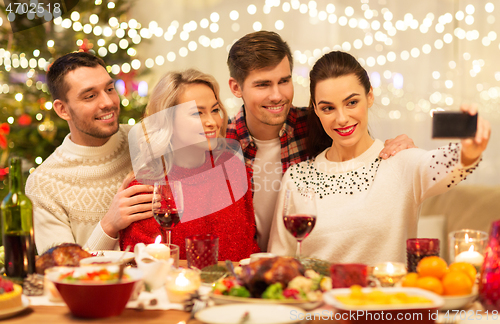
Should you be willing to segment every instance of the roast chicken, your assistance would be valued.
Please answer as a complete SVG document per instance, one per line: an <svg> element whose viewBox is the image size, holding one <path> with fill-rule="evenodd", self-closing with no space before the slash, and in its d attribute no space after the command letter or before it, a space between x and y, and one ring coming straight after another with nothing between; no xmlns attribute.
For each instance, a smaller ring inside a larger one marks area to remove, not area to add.
<svg viewBox="0 0 500 324"><path fill-rule="evenodd" d="M253 297L259 298L269 285L280 282L286 288L288 284L294 277L303 276L305 272L305 268L300 262L293 258L289 257L276 257L272 258L263 258L242 267L242 273L240 278L245 286Z"/></svg>
<svg viewBox="0 0 500 324"><path fill-rule="evenodd" d="M40 274L44 274L45 270L52 267L57 266L78 266L81 259L93 256L90 253L82 249L80 245L72 243L64 243L48 250L39 257L36 261L36 272Z"/></svg>

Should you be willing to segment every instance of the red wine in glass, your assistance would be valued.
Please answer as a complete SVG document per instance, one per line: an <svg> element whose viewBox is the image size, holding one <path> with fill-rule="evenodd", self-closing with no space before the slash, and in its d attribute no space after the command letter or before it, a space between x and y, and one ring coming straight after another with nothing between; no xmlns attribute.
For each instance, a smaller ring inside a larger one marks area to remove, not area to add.
<svg viewBox="0 0 500 324"><path fill-rule="evenodd" d="M154 217L156 220L160 225L161 226L166 229L170 229L175 225L177 225L180 221L180 219L178 211L171 211L170 213L168 209L159 209L152 212L154 213Z"/></svg>
<svg viewBox="0 0 500 324"><path fill-rule="evenodd" d="M316 209L315 192L314 188L301 186L302 187L294 187L286 189L285 193L283 211L283 220L285 228L297 239L297 251L296 256L299 260L301 257L301 242L308 236L315 226L316 220ZM292 185L289 182L287 186Z"/></svg>
<svg viewBox="0 0 500 324"><path fill-rule="evenodd" d="M173 226L179 223L183 210L183 200L182 187L180 181L173 181L167 184L157 183L154 184L154 189L153 206L152 210L154 215L155 220L159 223L161 227L167 231L166 243L171 244L171 230ZM156 206L159 202L161 206Z"/></svg>
<svg viewBox="0 0 500 324"><path fill-rule="evenodd" d="M303 239L307 237L314 227L316 222L316 215L298 214L294 214L292 215L284 215L283 218L285 227L298 241L302 241Z"/></svg>

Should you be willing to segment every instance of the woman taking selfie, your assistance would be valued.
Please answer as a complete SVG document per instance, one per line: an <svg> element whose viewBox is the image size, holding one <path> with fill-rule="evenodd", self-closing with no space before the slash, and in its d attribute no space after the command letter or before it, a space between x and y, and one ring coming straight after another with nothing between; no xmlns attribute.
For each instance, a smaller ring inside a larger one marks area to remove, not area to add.
<svg viewBox="0 0 500 324"><path fill-rule="evenodd" d="M460 144L452 144L430 151L415 148L402 151L390 159L382 160L377 156L384 144L379 140L372 138L368 130L368 112L374 101L374 96L367 72L350 53L330 52L318 60L310 72L310 129L308 146L314 159L289 167L282 181L293 185L313 187L316 192L317 218L315 227L303 243L302 254L338 263L363 263L372 265L378 262L391 261L405 262L405 239L417 236L418 208L426 198L445 192L456 185L475 169L488 142L490 134L490 124L479 117L476 136L472 139L462 140ZM282 208L285 194L283 189L280 193L270 237L270 252L281 255L294 255L297 241L286 231L282 218ZM462 106L461 110L473 115L477 112L475 108Z"/></svg>

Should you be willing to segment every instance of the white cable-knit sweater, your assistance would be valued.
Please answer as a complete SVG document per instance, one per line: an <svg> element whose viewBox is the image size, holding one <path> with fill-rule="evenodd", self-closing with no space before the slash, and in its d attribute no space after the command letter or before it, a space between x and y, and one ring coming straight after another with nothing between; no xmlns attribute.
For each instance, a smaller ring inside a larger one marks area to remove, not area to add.
<svg viewBox="0 0 500 324"><path fill-rule="evenodd" d="M417 236L418 209L424 199L444 192L457 184L476 167L479 160L471 166L464 168L460 161L460 145L452 144L435 150L407 149L386 160L381 160L378 156L383 147L383 143L376 139L371 147L357 158L340 163L328 161L325 156L328 149L319 154L315 160L303 162L290 167L283 178L284 182L312 184L316 185L317 219L315 227L302 244L302 256L318 258L337 263L362 263L373 265L378 262L392 261L405 262L406 256L406 239ZM282 215L284 194L283 185L278 200L270 236L269 247L270 252L280 255L294 255L296 251L296 240L288 233L283 224ZM442 246L448 242L440 242Z"/></svg>
<svg viewBox="0 0 500 324"><path fill-rule="evenodd" d="M100 225L100 221L107 212L112 200L127 174L132 170L130 159L127 136L130 126L121 124L119 131L110 138L105 145L97 147L81 146L72 142L69 134L60 146L28 177L25 190L33 205L35 240L36 246L39 254L58 243L67 242L75 242L91 250L116 249L118 240L110 237L103 231Z"/></svg>

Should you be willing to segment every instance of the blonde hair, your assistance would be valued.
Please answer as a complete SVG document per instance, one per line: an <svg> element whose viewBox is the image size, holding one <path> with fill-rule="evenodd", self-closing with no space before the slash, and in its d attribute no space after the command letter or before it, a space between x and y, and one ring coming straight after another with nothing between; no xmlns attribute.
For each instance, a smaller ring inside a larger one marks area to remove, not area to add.
<svg viewBox="0 0 500 324"><path fill-rule="evenodd" d="M167 152L174 152L172 141L175 113L176 109L171 109L180 104L179 99L187 86L194 84L203 84L207 86L212 90L219 105L221 116L223 120L218 137L225 138L228 120L228 114L220 99L219 90L219 85L213 76L204 73L195 69L189 69L181 72L169 72L161 78L154 88L151 95L142 120L144 134L148 142L154 143L154 147L148 144L151 155L155 157L163 155ZM166 154L166 167L167 172L171 169L172 163L171 154ZM164 118L147 118L163 110L163 114Z"/></svg>

